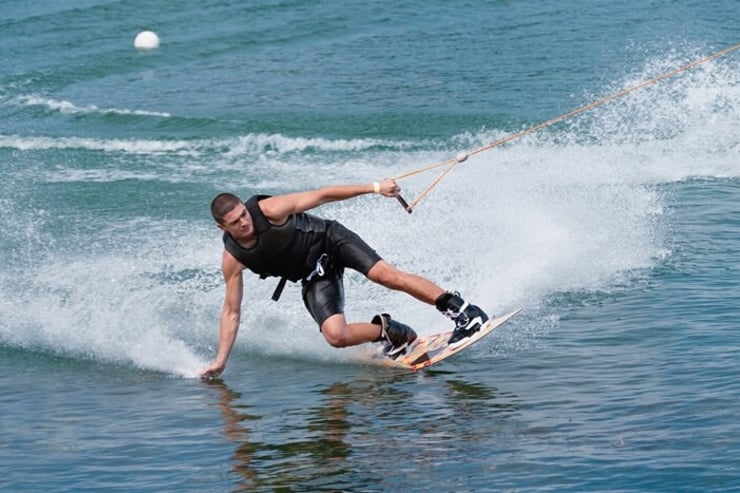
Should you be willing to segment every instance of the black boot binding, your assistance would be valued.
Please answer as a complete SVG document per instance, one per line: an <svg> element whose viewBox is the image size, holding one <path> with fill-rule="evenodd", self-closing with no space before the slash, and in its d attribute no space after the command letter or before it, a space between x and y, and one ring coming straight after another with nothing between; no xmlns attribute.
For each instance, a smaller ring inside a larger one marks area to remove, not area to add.
<svg viewBox="0 0 740 493"><path fill-rule="evenodd" d="M438 297L435 303L438 310L455 322L455 328L451 337L448 342L449 345L454 346L476 333L489 318L487 314L479 307L468 303L456 292L446 292Z"/></svg>
<svg viewBox="0 0 740 493"><path fill-rule="evenodd" d="M380 336L375 342L385 342L383 351L386 356L394 359L399 355L404 353L409 344L417 339L417 335L414 330L407 325L394 320L386 313L376 315L370 323L382 326Z"/></svg>

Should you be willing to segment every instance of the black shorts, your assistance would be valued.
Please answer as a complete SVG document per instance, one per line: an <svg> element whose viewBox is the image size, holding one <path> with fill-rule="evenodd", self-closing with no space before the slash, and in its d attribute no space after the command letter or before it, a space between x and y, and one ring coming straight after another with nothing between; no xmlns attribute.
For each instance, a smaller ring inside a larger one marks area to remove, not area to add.
<svg viewBox="0 0 740 493"><path fill-rule="evenodd" d="M367 276L369 271L382 257L355 233L336 221L329 221L327 232L327 249L328 261L324 275L302 283L302 296L306 307L313 318L320 327L326 319L333 315L344 312L344 300L343 273L345 267L351 268Z"/></svg>

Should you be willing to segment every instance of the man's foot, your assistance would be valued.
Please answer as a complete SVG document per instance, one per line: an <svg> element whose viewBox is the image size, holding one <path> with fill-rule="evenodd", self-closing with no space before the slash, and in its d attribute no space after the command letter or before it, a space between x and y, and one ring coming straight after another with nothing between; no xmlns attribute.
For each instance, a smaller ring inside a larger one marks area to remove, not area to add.
<svg viewBox="0 0 740 493"><path fill-rule="evenodd" d="M383 351L385 355L393 359L404 353L409 344L417 339L417 335L413 329L409 326L392 319L390 315L386 313L376 315L373 319L371 323L381 326L381 335L375 342L384 342L384 347Z"/></svg>
<svg viewBox="0 0 740 493"><path fill-rule="evenodd" d="M452 293L448 292L441 295L435 302L436 307L446 316L455 322L455 328L452 335L448 341L448 345L453 346L459 344L469 337L479 331L482 326L489 318L487 314L478 306L470 304L461 298L458 292Z"/></svg>

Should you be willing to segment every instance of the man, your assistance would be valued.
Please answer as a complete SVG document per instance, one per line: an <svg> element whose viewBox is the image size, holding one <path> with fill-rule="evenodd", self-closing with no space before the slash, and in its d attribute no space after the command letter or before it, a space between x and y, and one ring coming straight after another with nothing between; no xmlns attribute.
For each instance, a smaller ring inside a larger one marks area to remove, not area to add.
<svg viewBox="0 0 740 493"><path fill-rule="evenodd" d="M383 342L389 357L399 356L417 336L411 328L393 319L386 313L376 315L371 322L347 323L344 316L343 271L346 266L358 271L369 279L390 289L402 291L426 303L434 305L457 324L449 344L459 343L479 330L488 317L480 308L464 301L459 294L447 292L426 278L399 270L386 262L356 234L337 222L319 218L305 212L328 202L340 201L368 193L376 193L393 198L401 192L395 180L388 179L380 183L333 186L308 191L277 196L254 196L245 202L229 192L220 194L211 202L211 213L223 233L224 249L222 257L222 270L226 286L226 295L220 319L219 343L215 361L200 373L202 378L214 378L223 372L238 332L243 294L243 270L248 269L263 277L274 276L282 278L272 299L277 299L286 280L301 281L304 304L318 325L326 341L334 347L345 347L370 342Z"/></svg>

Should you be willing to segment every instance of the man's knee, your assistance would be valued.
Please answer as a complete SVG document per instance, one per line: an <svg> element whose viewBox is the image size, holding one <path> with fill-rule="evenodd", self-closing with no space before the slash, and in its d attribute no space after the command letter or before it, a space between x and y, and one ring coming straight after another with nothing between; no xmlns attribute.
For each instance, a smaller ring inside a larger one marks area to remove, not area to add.
<svg viewBox="0 0 740 493"><path fill-rule="evenodd" d="M330 317L321 325L321 332L327 342L332 346L336 348L342 348L348 346L346 321L341 313Z"/></svg>

